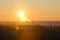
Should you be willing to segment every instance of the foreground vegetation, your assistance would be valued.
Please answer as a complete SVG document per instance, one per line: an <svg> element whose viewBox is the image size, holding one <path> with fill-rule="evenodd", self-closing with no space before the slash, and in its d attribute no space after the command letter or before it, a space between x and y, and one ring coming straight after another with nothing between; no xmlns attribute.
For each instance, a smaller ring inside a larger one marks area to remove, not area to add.
<svg viewBox="0 0 60 40"><path fill-rule="evenodd" d="M16 26L15 25L0 25L0 40L60 40L60 26L56 26L56 25L53 26L53 25L49 25L49 26L43 26L43 25L18 25L17 27L19 27L19 29L16 29ZM25 38L24 37L22 37L23 33L25 35ZM32 37L33 36L33 38L30 38L30 36ZM29 35L29 38L28 37L27 35ZM33 33L31 34L31 33ZM24 38L22 39L22 38ZM30 38L30 39L29 38Z"/></svg>

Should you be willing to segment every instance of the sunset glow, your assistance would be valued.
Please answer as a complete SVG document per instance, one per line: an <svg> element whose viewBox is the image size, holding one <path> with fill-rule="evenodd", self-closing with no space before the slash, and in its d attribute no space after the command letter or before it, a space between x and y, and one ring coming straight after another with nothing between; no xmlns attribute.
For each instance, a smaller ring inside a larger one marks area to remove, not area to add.
<svg viewBox="0 0 60 40"><path fill-rule="evenodd" d="M23 11L20 11L18 15L19 15L21 23L22 22L27 22L32 21L26 17Z"/></svg>

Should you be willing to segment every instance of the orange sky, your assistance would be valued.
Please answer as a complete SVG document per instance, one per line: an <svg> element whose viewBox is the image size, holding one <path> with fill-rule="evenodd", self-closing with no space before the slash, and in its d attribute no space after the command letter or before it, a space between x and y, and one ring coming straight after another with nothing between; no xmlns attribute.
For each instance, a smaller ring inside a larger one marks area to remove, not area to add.
<svg viewBox="0 0 60 40"><path fill-rule="evenodd" d="M25 12L26 16L27 17L34 21L60 21L60 0L0 0L0 21L19 21L21 19L18 17L18 13L21 9L22 10Z"/></svg>

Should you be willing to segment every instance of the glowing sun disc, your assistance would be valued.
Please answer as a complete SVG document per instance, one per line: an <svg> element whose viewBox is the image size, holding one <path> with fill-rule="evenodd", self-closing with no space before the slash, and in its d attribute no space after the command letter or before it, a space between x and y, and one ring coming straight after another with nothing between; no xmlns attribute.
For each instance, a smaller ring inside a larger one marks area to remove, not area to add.
<svg viewBox="0 0 60 40"><path fill-rule="evenodd" d="M22 22L27 22L32 21L26 17L23 11L20 11L18 15L19 15L21 23Z"/></svg>
<svg viewBox="0 0 60 40"><path fill-rule="evenodd" d="M19 12L19 16L22 17L24 17L24 12L20 11L22 12Z"/></svg>

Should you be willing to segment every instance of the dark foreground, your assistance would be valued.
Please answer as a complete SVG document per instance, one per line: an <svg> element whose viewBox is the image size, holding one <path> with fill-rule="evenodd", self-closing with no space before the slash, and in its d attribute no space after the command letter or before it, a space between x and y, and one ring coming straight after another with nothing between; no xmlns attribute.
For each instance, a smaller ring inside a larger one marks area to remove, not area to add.
<svg viewBox="0 0 60 40"><path fill-rule="evenodd" d="M55 26L51 25L47 26L37 25L17 25L19 26L11 25L0 25L0 40L60 40L60 26L59 26L53 25Z"/></svg>

